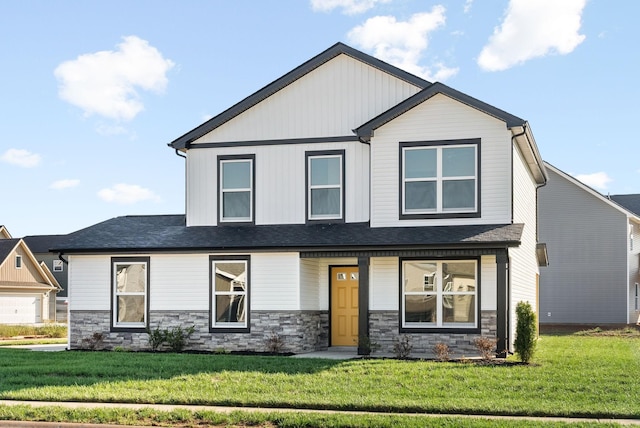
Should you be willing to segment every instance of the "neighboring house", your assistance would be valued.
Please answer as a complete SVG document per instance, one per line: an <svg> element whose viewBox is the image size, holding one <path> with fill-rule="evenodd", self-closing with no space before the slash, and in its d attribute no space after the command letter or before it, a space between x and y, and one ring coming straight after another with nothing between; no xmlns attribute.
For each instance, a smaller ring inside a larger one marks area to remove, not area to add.
<svg viewBox="0 0 640 428"><path fill-rule="evenodd" d="M59 246L59 243L66 239L66 235L33 235L23 237L25 242L39 262L44 262L55 277L61 289L56 296L56 320L60 322L65 322L67 318L68 300L67 296L68 270L66 265L63 260L59 258L57 253L48 251L49 249Z"/></svg>
<svg viewBox="0 0 640 428"><path fill-rule="evenodd" d="M60 288L59 284L45 263L39 263L23 239L13 239L4 226L0 226L0 324L32 324L55 320L55 297Z"/></svg>
<svg viewBox="0 0 640 428"><path fill-rule="evenodd" d="M610 199L552 165L546 164L549 177L547 185L539 190L538 210L539 224L539 239L547 244L549 265L541 270L540 287L540 324L584 324L595 325L636 323L640 314L638 289L640 281L640 216L620 203L630 195L621 195Z"/></svg>
<svg viewBox="0 0 640 428"><path fill-rule="evenodd" d="M481 335L497 338L497 350L504 353L514 340L515 308L518 301L530 301L535 307L538 264L536 253L536 190L546 182L546 173L528 122L442 84L431 83L339 43L169 144L186 162L186 215L130 216L112 219L72 234L58 249L69 262L70 348L82 347L82 339L101 332L106 347L122 346L133 349L148 348L146 328L196 327L188 347L199 350L264 350L268 338L277 333L287 350L298 353L338 346L379 345L382 352L393 352L393 345L403 334L410 338L414 352L432 353L435 343L446 342L455 354L478 354L473 340Z"/></svg>

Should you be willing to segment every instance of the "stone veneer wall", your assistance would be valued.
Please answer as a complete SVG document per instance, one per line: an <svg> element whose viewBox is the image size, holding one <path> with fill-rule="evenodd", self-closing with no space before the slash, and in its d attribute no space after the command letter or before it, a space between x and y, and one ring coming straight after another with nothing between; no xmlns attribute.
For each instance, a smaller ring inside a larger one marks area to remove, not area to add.
<svg viewBox="0 0 640 428"><path fill-rule="evenodd" d="M279 336L283 344L282 352L300 353L328 349L328 311L291 311L287 312L261 311L251 311L250 333L237 333L209 332L209 324L210 316L208 311L151 311L150 316L150 328L170 329L179 325L184 329L194 325L196 329L185 347L185 351L208 351L212 352L229 351L240 351L263 352L267 350L267 339L275 333ZM70 349L87 349L91 338L96 333L102 334L103 340L98 349L110 350L119 347L132 351L149 350L148 334L144 332L110 332L110 311L72 311L70 317Z"/></svg>
<svg viewBox="0 0 640 428"><path fill-rule="evenodd" d="M412 353L430 356L435 356L434 345L439 342L445 343L449 345L452 357L475 356L479 354L474 342L476 338L481 336L490 337L496 337L497 323L497 311L481 311L481 334L432 333L399 333L399 311L371 311L369 319L369 333L371 343L377 343L380 347L378 352L394 354L393 347L395 342L402 336L406 335L410 338L410 342L413 346Z"/></svg>

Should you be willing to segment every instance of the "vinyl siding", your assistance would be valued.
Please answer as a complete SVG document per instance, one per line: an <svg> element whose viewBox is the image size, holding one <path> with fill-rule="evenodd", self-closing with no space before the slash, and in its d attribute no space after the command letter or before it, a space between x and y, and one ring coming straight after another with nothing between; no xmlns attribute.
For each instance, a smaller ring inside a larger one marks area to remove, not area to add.
<svg viewBox="0 0 640 428"><path fill-rule="evenodd" d="M481 286L480 290L481 296L481 310L497 310L497 275L496 256L483 256L481 259Z"/></svg>
<svg viewBox="0 0 640 428"><path fill-rule="evenodd" d="M207 142L246 141L352 135L352 130L407 98L418 92L419 88L343 54L327 62L261 102L194 142L196 144Z"/></svg>
<svg viewBox="0 0 640 428"><path fill-rule="evenodd" d="M358 142L338 143L290 144L248 147L209 148L189 151L187 157L187 226L217 225L217 201L218 193L217 184L218 168L217 159L218 155L236 155L251 154L255 155L255 222L260 225L277 224L303 224L306 220L306 162L305 153L309 151L338 150L345 150L345 213L347 222L360 222L369 221L369 146Z"/></svg>
<svg viewBox="0 0 640 428"><path fill-rule="evenodd" d="M300 266L298 253L259 253L251 255L251 282L250 286L251 292L251 310L300 310L300 304Z"/></svg>
<svg viewBox="0 0 640 428"><path fill-rule="evenodd" d="M511 222L511 187L510 134L504 123L475 109L460 103L442 94L438 94L408 112L377 129L371 143L372 196L371 227L400 226L416 226L507 223ZM399 220L400 177L399 168L399 142L450 140L480 138L480 170L481 218L475 219L461 218L455 219Z"/></svg>
<svg viewBox="0 0 640 428"><path fill-rule="evenodd" d="M541 269L540 286L540 323L585 323L589 324L612 323L623 323L627 322L628 278L627 256L628 252L628 223L625 215L605 201L590 193L548 168L549 182L539 190L539 241L547 244L550 265Z"/></svg>
<svg viewBox="0 0 640 428"><path fill-rule="evenodd" d="M34 282L47 283L47 279L43 277L39 270L33 262L29 254L21 245L17 245L5 259L0 268L0 281L21 282ZM20 256L22 260L21 268L16 268L16 256Z"/></svg>
<svg viewBox="0 0 640 428"><path fill-rule="evenodd" d="M520 247L509 249L510 283L511 296L510 307L510 314L511 330L509 336L512 342L515 338L515 329L516 319L515 310L518 302L528 302L532 305L533 311L537 310L536 282L539 271L536 253L537 235L536 227L537 223L536 217L537 213L536 184L518 148L514 145L513 154L513 178L514 204L513 209L514 223L524 223Z"/></svg>
<svg viewBox="0 0 640 428"><path fill-rule="evenodd" d="M110 264L111 256L99 256L69 255L68 281L69 287L68 293L69 297L69 310L110 310L111 305L110 280Z"/></svg>
<svg viewBox="0 0 640 428"><path fill-rule="evenodd" d="M150 310L210 310L209 301L210 297L209 290L210 279L209 272L209 256L205 254L185 255L179 254L169 254L165 255L155 255L151 257L150 266L150 284L151 288L149 298Z"/></svg>
<svg viewBox="0 0 640 428"><path fill-rule="evenodd" d="M320 285L319 280L320 277L319 264L317 259L300 259L300 302L302 310L318 310L321 306L319 296Z"/></svg>
<svg viewBox="0 0 640 428"><path fill-rule="evenodd" d="M640 311L636 311L635 294L635 285L636 283L640 284L640 224L629 222L630 232L633 236L633 248L631 248L631 242L628 243L629 253L628 271L629 285L628 302L629 300L628 310L629 314L627 322L632 324L640 322Z"/></svg>
<svg viewBox="0 0 640 428"><path fill-rule="evenodd" d="M370 292L370 310L399 310L399 258L395 257L380 257L371 259Z"/></svg>

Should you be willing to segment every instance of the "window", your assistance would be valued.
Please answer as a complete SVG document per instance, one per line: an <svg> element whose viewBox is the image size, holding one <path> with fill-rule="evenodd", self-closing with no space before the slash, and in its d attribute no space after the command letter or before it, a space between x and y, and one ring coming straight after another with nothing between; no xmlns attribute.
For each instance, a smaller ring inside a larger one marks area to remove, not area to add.
<svg viewBox="0 0 640 428"><path fill-rule="evenodd" d="M330 151L326 152L307 152L307 211L309 220L339 220L344 218L344 169L343 165L344 151Z"/></svg>
<svg viewBox="0 0 640 428"><path fill-rule="evenodd" d="M255 157L253 155L240 157L234 156L224 156L219 157L219 218L221 222L253 222L254 215L253 211L254 201L254 163Z"/></svg>
<svg viewBox="0 0 640 428"><path fill-rule="evenodd" d="M417 328L477 328L478 297L477 292L477 260L450 260L444 261L402 260L401 294L402 328L406 329Z"/></svg>
<svg viewBox="0 0 640 428"><path fill-rule="evenodd" d="M113 293L112 310L112 320L114 328L123 328L144 329L147 324L148 294L149 286L149 258L143 257L133 257L131 258L124 258L112 259L112 289Z"/></svg>
<svg viewBox="0 0 640 428"><path fill-rule="evenodd" d="M639 291L640 285L637 283L635 283L635 294L634 298L635 304L635 311L640 311L640 296Z"/></svg>
<svg viewBox="0 0 640 428"><path fill-rule="evenodd" d="M60 260L53 260L53 271L56 272L62 272L63 270L63 262Z"/></svg>
<svg viewBox="0 0 640 428"><path fill-rule="evenodd" d="M478 160L479 140L459 140L440 142L400 143L401 194L400 206L401 218L422 218L464 215L468 217L478 215Z"/></svg>
<svg viewBox="0 0 640 428"><path fill-rule="evenodd" d="M22 256L20 255L16 255L15 258L15 268L17 269L21 269L22 267Z"/></svg>
<svg viewBox="0 0 640 428"><path fill-rule="evenodd" d="M248 303L249 271L249 257L221 257L215 258L211 257L211 309L212 329L216 330L223 329L231 329L235 331L242 329L248 330L248 313L249 307Z"/></svg>

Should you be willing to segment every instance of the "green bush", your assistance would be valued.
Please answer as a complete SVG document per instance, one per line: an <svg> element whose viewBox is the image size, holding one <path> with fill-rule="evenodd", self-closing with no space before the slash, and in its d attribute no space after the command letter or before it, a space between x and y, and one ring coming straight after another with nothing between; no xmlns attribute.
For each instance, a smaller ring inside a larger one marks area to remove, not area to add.
<svg viewBox="0 0 640 428"><path fill-rule="evenodd" d="M162 345L166 344L173 352L182 352L191 336L195 331L195 326L191 326L183 329L181 326L177 326L171 329L161 329L158 327L153 330L148 328L147 330L149 345L154 352L159 350Z"/></svg>
<svg viewBox="0 0 640 428"><path fill-rule="evenodd" d="M517 320L516 329L516 336L514 345L515 351L519 356L522 362L529 363L533 357L536 346L537 336L536 315L529 302L521 302L516 305L516 316Z"/></svg>

